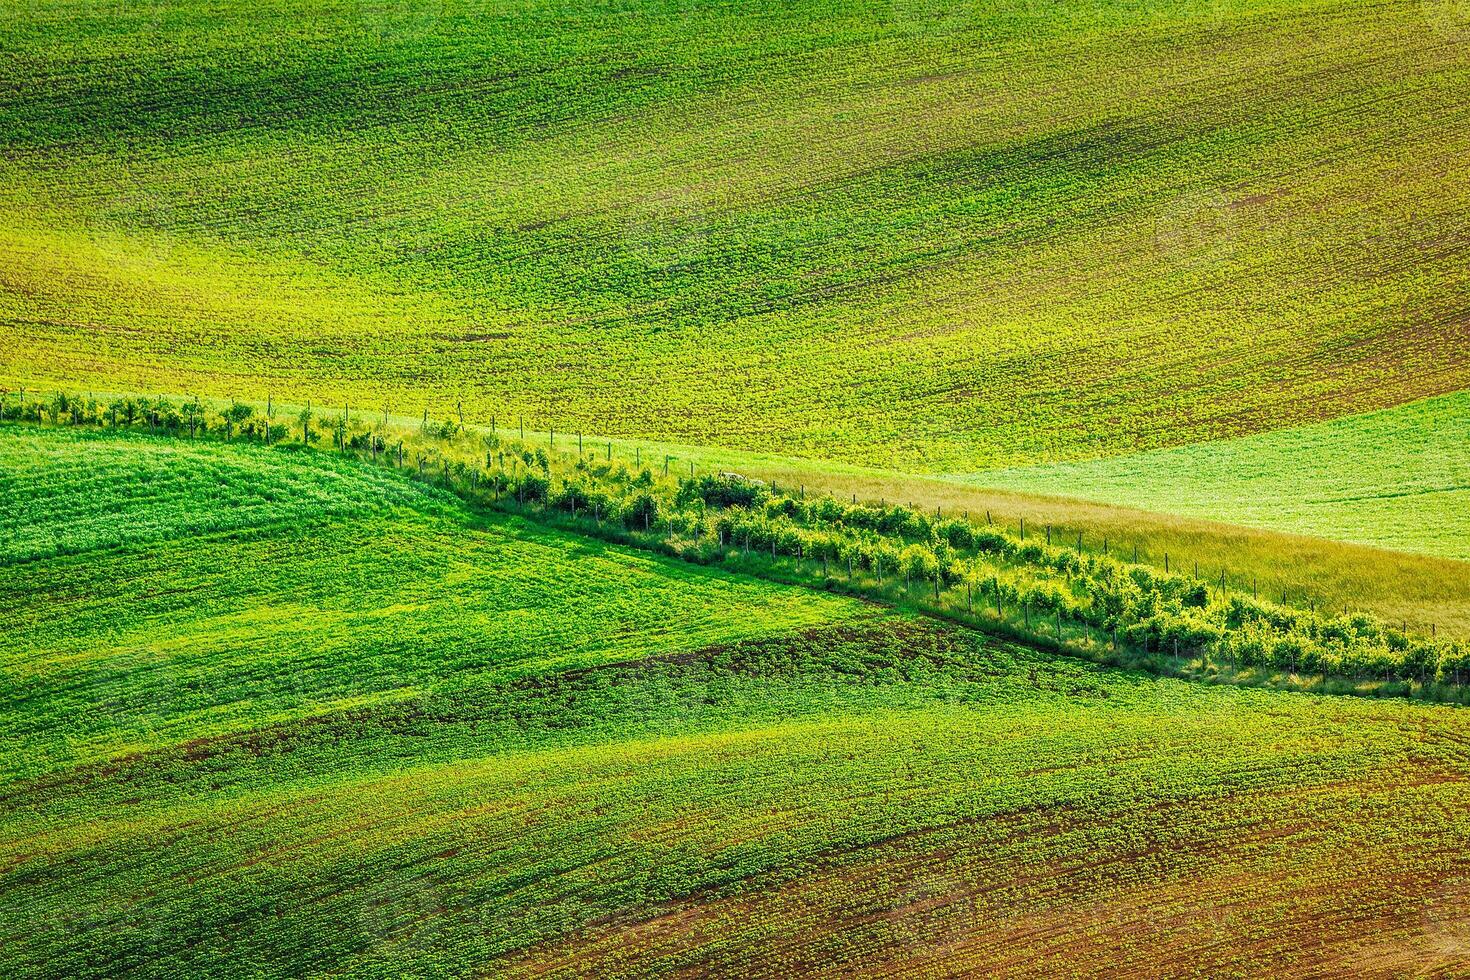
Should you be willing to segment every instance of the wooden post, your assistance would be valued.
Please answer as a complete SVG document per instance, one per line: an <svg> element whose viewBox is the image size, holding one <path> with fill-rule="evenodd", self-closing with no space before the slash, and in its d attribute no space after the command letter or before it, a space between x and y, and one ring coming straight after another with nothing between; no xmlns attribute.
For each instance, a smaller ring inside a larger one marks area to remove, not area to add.
<svg viewBox="0 0 1470 980"><path fill-rule="evenodd" d="M972 583L967 579L966 586L966 609L968 614L973 614L972 589Z"/></svg>
<svg viewBox="0 0 1470 980"><path fill-rule="evenodd" d="M1045 525L1045 540L1047 545L1050 546L1051 544L1051 525Z"/></svg>
<svg viewBox="0 0 1470 980"><path fill-rule="evenodd" d="M1025 540L1025 527L1024 516L1020 520L1020 540L1023 541Z"/></svg>

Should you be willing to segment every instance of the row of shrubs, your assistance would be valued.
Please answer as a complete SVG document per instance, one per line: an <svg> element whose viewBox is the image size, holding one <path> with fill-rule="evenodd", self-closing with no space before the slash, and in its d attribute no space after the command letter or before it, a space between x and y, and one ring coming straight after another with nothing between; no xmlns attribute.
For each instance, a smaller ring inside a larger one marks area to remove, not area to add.
<svg viewBox="0 0 1470 980"><path fill-rule="evenodd" d="M141 429L164 435L313 444L329 436L335 448L403 466L489 506L515 505L585 520L587 526L640 542L679 542L679 552L701 561L734 552L798 560L835 578L853 577L855 587L901 583L954 612L988 610L1011 623L1031 624L1036 636L1060 639L1061 626L1085 629L1095 642L1230 666L1426 684L1470 681L1470 651L1460 642L1412 635L1365 614L1335 616L1267 602L1186 576L1013 534L1008 530L898 504L847 502L827 496L811 498L727 473L671 480L655 477L652 469L589 456L563 457L516 440L483 436L484 465L451 458L449 450L464 433L458 423L423 423L419 434L444 450L405 459L402 441L390 446L385 429L364 430L348 414L315 416L309 408L294 414L291 427L260 416L247 404L206 411L197 402L174 404L165 399L127 398L105 402L62 395L23 402L11 394L0 405L0 419Z"/></svg>
<svg viewBox="0 0 1470 980"><path fill-rule="evenodd" d="M933 587L950 606L1035 618L1040 637L1056 621L1095 632L1099 640L1234 667L1421 683L1459 683L1470 678L1470 651L1459 641L1417 636L1361 613L1332 616L1266 601L1197 579L1104 555L1027 540L1000 528L922 512L910 506L849 503L827 497L808 500L729 474L680 479L670 495L656 493L646 469L638 479L619 466L588 465L585 460L556 484L541 474L504 475L506 496L614 524L628 531L678 537L708 549L735 550L810 561L835 577L860 574L870 579ZM963 587L962 599L948 593Z"/></svg>

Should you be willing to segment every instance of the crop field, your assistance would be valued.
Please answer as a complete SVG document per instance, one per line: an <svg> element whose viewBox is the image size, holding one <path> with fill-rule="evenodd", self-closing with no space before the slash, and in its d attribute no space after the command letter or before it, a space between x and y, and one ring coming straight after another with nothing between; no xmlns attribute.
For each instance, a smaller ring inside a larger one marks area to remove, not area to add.
<svg viewBox="0 0 1470 980"><path fill-rule="evenodd" d="M535 978L1470 978L1470 46L1469 0L0 0L0 980L531 980Z"/></svg>
<svg viewBox="0 0 1470 980"><path fill-rule="evenodd" d="M0 721L5 727L0 840L0 970L12 977L306 977L643 976L684 972L773 977L851 971L929 976L1202 973L1209 976L1458 973L1470 968L1465 897L1470 885L1470 715L1451 707L1208 686L1083 664L844 598L679 564L519 521L471 514L455 499L393 472L297 450L10 426L0 431L5 486ZM232 524L203 528L192 517L211 501L234 501ZM330 511L310 496L325 485L343 505Z"/></svg>
<svg viewBox="0 0 1470 980"><path fill-rule="evenodd" d="M947 4L931 0L791 4L468 2L301 4L109 4L31 0L0 26L0 376L6 383L261 398L266 390L415 409L460 399L475 417L527 415L575 429L945 472L1111 455L1287 426L1466 387L1466 186L1459 177L1470 153L1470 18L1457 0L1393 0L1381 4L1279 0Z"/></svg>
<svg viewBox="0 0 1470 980"><path fill-rule="evenodd" d="M985 472L970 479L985 486L1074 496L1100 501L1127 500L1142 508L1469 561L1470 557L1470 395L1460 393L1383 411L1249 437L1097 461Z"/></svg>
<svg viewBox="0 0 1470 980"><path fill-rule="evenodd" d="M28 437L0 431L0 568L4 569L3 771L10 776L151 747L156 739L176 741L343 708L399 699L478 675L498 676L690 649L752 635L865 617L859 604L711 573L508 521L476 519L447 496L361 465L295 461L281 451L58 433Z"/></svg>

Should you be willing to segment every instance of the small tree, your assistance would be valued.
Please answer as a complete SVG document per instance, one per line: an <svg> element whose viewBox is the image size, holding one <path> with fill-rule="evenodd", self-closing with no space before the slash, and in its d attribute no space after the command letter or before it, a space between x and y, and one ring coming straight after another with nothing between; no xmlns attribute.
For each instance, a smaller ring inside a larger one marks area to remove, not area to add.
<svg viewBox="0 0 1470 980"><path fill-rule="evenodd" d="M248 405L235 403L222 413L226 423L226 434L227 442L232 437L234 428L243 425L253 414L253 409Z"/></svg>

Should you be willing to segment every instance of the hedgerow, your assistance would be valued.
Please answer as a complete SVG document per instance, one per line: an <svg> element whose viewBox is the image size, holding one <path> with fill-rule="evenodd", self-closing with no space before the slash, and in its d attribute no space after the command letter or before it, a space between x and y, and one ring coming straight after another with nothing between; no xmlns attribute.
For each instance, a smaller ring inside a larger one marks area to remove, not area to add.
<svg viewBox="0 0 1470 980"><path fill-rule="evenodd" d="M726 472L664 477L652 467L590 453L569 454L496 435L469 436L455 422L422 423L412 458L405 457L404 436L382 423L370 427L346 412L314 418L304 411L299 429L281 433L274 421L233 406L184 412L165 400L123 399L106 404L59 394L47 400L10 401L0 417L37 423L139 430L178 438L248 440L261 444L311 446L327 441L338 452L400 468L483 506L506 508L702 563L729 563L743 569L905 603L1092 657L1137 660L1165 669L1260 679L1262 670L1282 674L1290 684L1310 675L1373 684L1378 691L1459 697L1459 686L1470 678L1470 657L1461 641L1416 635L1361 613L1336 615L1274 603L1219 582L1143 566L1107 554L1054 544L1005 529L895 503L815 498ZM463 458L476 439L484 454Z"/></svg>

